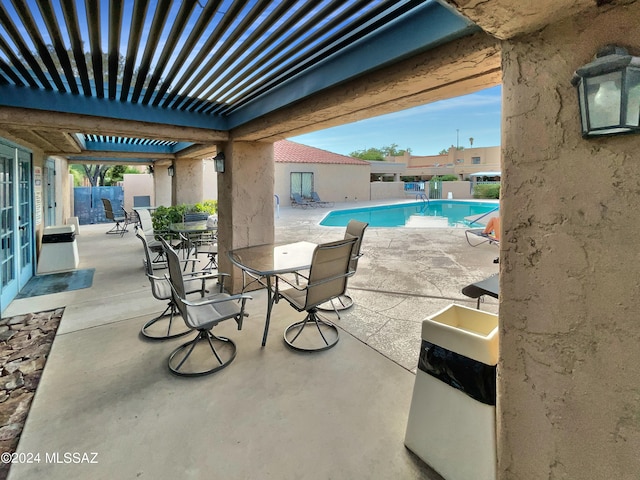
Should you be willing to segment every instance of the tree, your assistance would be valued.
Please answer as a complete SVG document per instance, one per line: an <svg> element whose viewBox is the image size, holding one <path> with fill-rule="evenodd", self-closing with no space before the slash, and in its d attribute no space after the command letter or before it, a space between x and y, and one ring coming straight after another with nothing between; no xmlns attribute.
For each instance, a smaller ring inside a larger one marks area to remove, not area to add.
<svg viewBox="0 0 640 480"><path fill-rule="evenodd" d="M107 165L91 164L83 164L82 166L84 170L85 175L88 179L92 187L93 186L100 186L104 185L104 179L106 172L111 167Z"/></svg>
<svg viewBox="0 0 640 480"><path fill-rule="evenodd" d="M397 144L393 143L393 144L379 148L372 147L367 149L359 150L350 153L349 156L365 160L376 161L383 161L386 156L402 156L406 153L412 152L409 148L405 149L399 149Z"/></svg>
<svg viewBox="0 0 640 480"><path fill-rule="evenodd" d="M453 145L452 145L447 149L442 149L439 153L439 155L446 155L452 150L464 150L464 148L463 146L459 146L457 147Z"/></svg>

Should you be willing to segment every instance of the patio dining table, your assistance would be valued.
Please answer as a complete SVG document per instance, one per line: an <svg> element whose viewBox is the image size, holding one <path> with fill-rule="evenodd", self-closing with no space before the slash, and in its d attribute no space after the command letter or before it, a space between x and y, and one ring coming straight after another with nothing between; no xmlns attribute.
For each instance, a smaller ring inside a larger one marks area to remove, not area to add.
<svg viewBox="0 0 640 480"><path fill-rule="evenodd" d="M282 244L280 243L259 245L232 250L227 253L231 262L267 289L267 311L265 321L265 325L262 342L262 346L265 346L268 333L273 305L278 299L278 282L273 283L273 277L279 274L296 273L310 268L313 254L317 244L304 241L299 242Z"/></svg>

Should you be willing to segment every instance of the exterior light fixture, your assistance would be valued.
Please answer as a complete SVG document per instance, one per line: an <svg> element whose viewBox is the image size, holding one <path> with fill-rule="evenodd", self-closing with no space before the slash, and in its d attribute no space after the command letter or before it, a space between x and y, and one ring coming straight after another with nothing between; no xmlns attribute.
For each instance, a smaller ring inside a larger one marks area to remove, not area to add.
<svg viewBox="0 0 640 480"><path fill-rule="evenodd" d="M170 165L167 169L168 175L171 177L173 177L175 173L175 167L172 165Z"/></svg>
<svg viewBox="0 0 640 480"><path fill-rule="evenodd" d="M225 170L225 156L223 152L219 152L214 158L214 167L215 171L219 173L223 173Z"/></svg>
<svg viewBox="0 0 640 480"><path fill-rule="evenodd" d="M626 49L616 46L606 46L597 53L594 61L577 69L572 79L572 83L577 89L578 93L583 137L594 137L598 136L640 132L640 57L631 56Z"/></svg>

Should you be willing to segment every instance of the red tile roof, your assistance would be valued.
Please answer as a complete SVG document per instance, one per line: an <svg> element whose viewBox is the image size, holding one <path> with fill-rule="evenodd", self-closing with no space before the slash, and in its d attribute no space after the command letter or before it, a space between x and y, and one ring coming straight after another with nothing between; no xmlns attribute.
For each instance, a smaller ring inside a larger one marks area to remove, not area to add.
<svg viewBox="0 0 640 480"><path fill-rule="evenodd" d="M285 163L310 163L333 164L344 164L370 166L368 162L351 157L334 153L324 150L300 144L287 140L281 140L274 143L274 158L276 162Z"/></svg>

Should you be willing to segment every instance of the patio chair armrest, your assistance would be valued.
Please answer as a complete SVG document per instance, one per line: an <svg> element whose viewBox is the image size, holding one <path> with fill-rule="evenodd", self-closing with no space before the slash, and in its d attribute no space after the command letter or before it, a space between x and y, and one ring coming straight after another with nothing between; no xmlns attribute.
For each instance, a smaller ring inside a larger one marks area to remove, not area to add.
<svg viewBox="0 0 640 480"><path fill-rule="evenodd" d="M300 277L304 278L307 282L305 285L294 284L282 275L276 275L276 279L277 281L281 281L285 283L295 289L299 291L302 291L306 289L308 285L308 279L309 278L301 274L296 274L296 280L299 276Z"/></svg>
<svg viewBox="0 0 640 480"><path fill-rule="evenodd" d="M195 301L188 300L186 299L182 299L183 303L188 306L194 306L194 307L212 304L222 303L228 301L243 300L244 303L248 299L254 298L246 294L235 294L237 295L232 295L220 297L212 297L201 300Z"/></svg>

